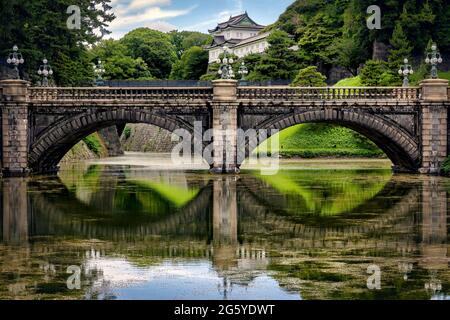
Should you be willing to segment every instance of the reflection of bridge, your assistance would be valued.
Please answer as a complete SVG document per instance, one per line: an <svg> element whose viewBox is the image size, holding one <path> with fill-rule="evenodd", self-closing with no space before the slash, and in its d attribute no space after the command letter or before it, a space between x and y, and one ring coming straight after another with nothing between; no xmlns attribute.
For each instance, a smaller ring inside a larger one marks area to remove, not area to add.
<svg viewBox="0 0 450 320"><path fill-rule="evenodd" d="M388 182L380 193L349 212L333 218L333 226L321 225L320 221L290 214L277 208L284 205L284 196L275 192L257 193L252 191L259 182L256 178L247 175L237 176L214 177L199 184L201 188L196 197L186 205L172 213L150 221L141 216L135 223L123 224L113 216L95 213L104 206L109 209L110 204L97 201L113 201L109 194L105 197L93 189L96 194L81 201L76 198L77 191L69 191L56 179L47 179L52 194L45 192L45 183L21 178L4 179L2 183L2 213L0 235L5 243L16 245L23 261L46 252L42 263L52 263L45 257L54 257L61 252L71 252L71 264L87 264L97 259L108 258L112 253L126 256L128 262L148 265L160 263L164 259L210 260L218 274L229 283L247 285L262 271L287 261L304 261L311 259L311 255L324 253L331 260L350 254L349 258L363 259L362 265L387 251L394 254L392 259L382 260L387 264L400 260L417 261L421 270L448 270L447 243L447 193L434 177L425 177L411 184L397 181L396 175ZM123 188L124 175L107 176L107 189ZM41 243L39 238L49 236L58 241L54 243ZM191 183L176 177L177 181L192 187ZM16 249L10 249L4 254L12 256ZM368 217L361 223L361 213ZM422 221L421 234L417 229ZM76 212L86 212L81 216L77 216ZM137 256L143 259L133 262ZM420 258L415 258L420 251ZM290 287L288 280L285 286Z"/></svg>
<svg viewBox="0 0 450 320"><path fill-rule="evenodd" d="M86 135L112 125L137 122L153 124L172 132L179 128L194 133L194 121L201 121L203 130L211 128L231 132L225 137L216 134L213 144L213 159L210 164L215 172L236 172L244 155L237 148L237 128L248 129L283 129L296 124L311 122L331 122L354 129L374 141L390 158L398 170L416 171L420 168L423 173L435 172L447 155L447 132L448 82L441 80L426 80L420 88L300 88L278 87L237 87L236 81L215 81L212 87L196 88L27 88L26 82L9 80L1 83L0 104L2 111L2 166L5 174L23 174L30 170L34 172L43 172L55 170L60 160L71 147ZM246 149L246 154L259 142L251 140Z"/></svg>
<svg viewBox="0 0 450 320"><path fill-rule="evenodd" d="M418 219L417 212L423 212L422 241L424 245L445 243L447 236L446 222L447 212L445 204L446 192L430 179L424 179L421 192L418 185L412 185L406 191L403 185L397 190L395 180L388 183L380 193L354 210L334 219L333 226L320 225L320 221L316 223L303 217L296 217L277 209L284 201L283 196L253 193L246 185L255 185L255 179L247 176L240 177L216 178L203 187L194 200L172 214L150 221L143 217L135 223L122 225L116 223L110 218L91 214L95 209L88 204L67 197L68 193L63 190L64 196L60 198L56 193L51 197L44 193L27 192L28 186L27 180L19 179L8 179L3 182L3 225L2 232L4 241L21 243L31 236L53 235L97 239L116 242L149 241L158 246L157 238L161 239L163 247L174 241L174 248L180 247L175 243L194 242L199 256L210 256L213 249L228 248L227 252L237 252L239 241L250 252L255 249L269 251L276 248L282 250L286 243L297 248L353 248L388 248L406 252L410 252L418 249L418 242L414 237ZM357 215L361 212L373 212L364 222L360 222ZM74 218L71 213L86 212L84 216ZM354 215L359 223L351 223ZM386 228L388 236L381 236ZM253 256L244 252L244 256ZM434 197L435 201L426 200Z"/></svg>

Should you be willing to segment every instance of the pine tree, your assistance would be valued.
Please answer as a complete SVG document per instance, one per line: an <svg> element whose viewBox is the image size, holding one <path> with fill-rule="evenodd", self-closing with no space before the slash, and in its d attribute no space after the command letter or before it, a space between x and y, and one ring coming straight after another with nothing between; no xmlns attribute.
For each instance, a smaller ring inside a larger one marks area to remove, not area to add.
<svg viewBox="0 0 450 320"><path fill-rule="evenodd" d="M295 44L295 43L285 31L276 30L269 36L268 40L270 47L262 57L259 63L255 68L254 72L249 75L248 79L252 81L279 80L290 80L294 78L299 68L299 57L297 52L291 49Z"/></svg>
<svg viewBox="0 0 450 320"><path fill-rule="evenodd" d="M389 61L389 69L396 71L402 65L405 58L410 59L410 56L413 49L406 35L403 30L401 23L397 22L392 37L390 41L391 46L390 53L388 61Z"/></svg>
<svg viewBox="0 0 450 320"><path fill-rule="evenodd" d="M324 81L328 78L317 71L317 67L315 66L311 66L300 70L292 84L292 86L309 87L322 87L326 86L326 82Z"/></svg>

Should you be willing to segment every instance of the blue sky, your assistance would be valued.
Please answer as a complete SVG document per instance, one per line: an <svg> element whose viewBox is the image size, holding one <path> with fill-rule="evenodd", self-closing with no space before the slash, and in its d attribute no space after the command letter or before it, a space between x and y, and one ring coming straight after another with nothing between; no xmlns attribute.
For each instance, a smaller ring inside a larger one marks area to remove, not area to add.
<svg viewBox="0 0 450 320"><path fill-rule="evenodd" d="M117 17L112 23L109 29L112 31L111 37L116 38L120 38L126 33L138 27L148 27L163 31L168 31L176 29L181 30L188 30L206 32L220 22L227 20L230 15L236 15L242 13L247 10L250 16L258 23L265 25L275 22L279 16L295 0L179 0L112 0L113 10Z"/></svg>

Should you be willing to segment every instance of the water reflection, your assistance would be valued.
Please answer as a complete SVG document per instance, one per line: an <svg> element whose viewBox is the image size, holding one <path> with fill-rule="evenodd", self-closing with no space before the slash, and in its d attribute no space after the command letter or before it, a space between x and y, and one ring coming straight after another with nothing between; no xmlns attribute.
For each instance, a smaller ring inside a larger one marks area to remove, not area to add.
<svg viewBox="0 0 450 320"><path fill-rule="evenodd" d="M282 171L276 176L266 178L250 171L239 176L213 176L196 172L148 171L133 167L96 165L83 170L65 171L60 176L25 179L3 179L1 185L0 298L173 299L356 299L417 299L444 298L449 296L448 239L448 192L450 185L446 179L434 177L392 176L390 172L381 170L339 171ZM376 263L382 270L382 290L367 290L367 266ZM81 290L68 290L68 266L81 266Z"/></svg>

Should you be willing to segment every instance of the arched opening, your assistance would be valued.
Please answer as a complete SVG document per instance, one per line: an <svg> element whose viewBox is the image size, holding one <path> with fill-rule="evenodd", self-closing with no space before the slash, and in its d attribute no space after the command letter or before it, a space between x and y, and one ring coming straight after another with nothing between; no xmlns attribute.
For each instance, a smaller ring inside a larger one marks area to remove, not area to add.
<svg viewBox="0 0 450 320"><path fill-rule="evenodd" d="M341 110L326 110L322 110L305 112L300 114L288 114L272 118L270 120L260 124L257 129L266 129L269 137L272 133L270 129L283 130L299 124L316 123L326 123L335 124L352 130L367 138L383 151L388 158L392 161L394 170L398 172L416 172L420 166L420 149L417 141L409 133L394 122L381 116L360 112ZM263 141L248 141L246 155L252 154L256 145Z"/></svg>
<svg viewBox="0 0 450 320"><path fill-rule="evenodd" d="M42 134L32 145L30 149L29 161L29 165L32 171L36 173L48 173L57 171L59 163L66 153L75 145L84 138L98 131L115 125L119 126L123 126L128 123L141 123L150 124L173 133L176 129L183 129L193 133L193 129L188 123L177 117L163 116L156 115L150 111L137 111L132 113L111 110L90 114L85 114L74 116L57 123Z"/></svg>

